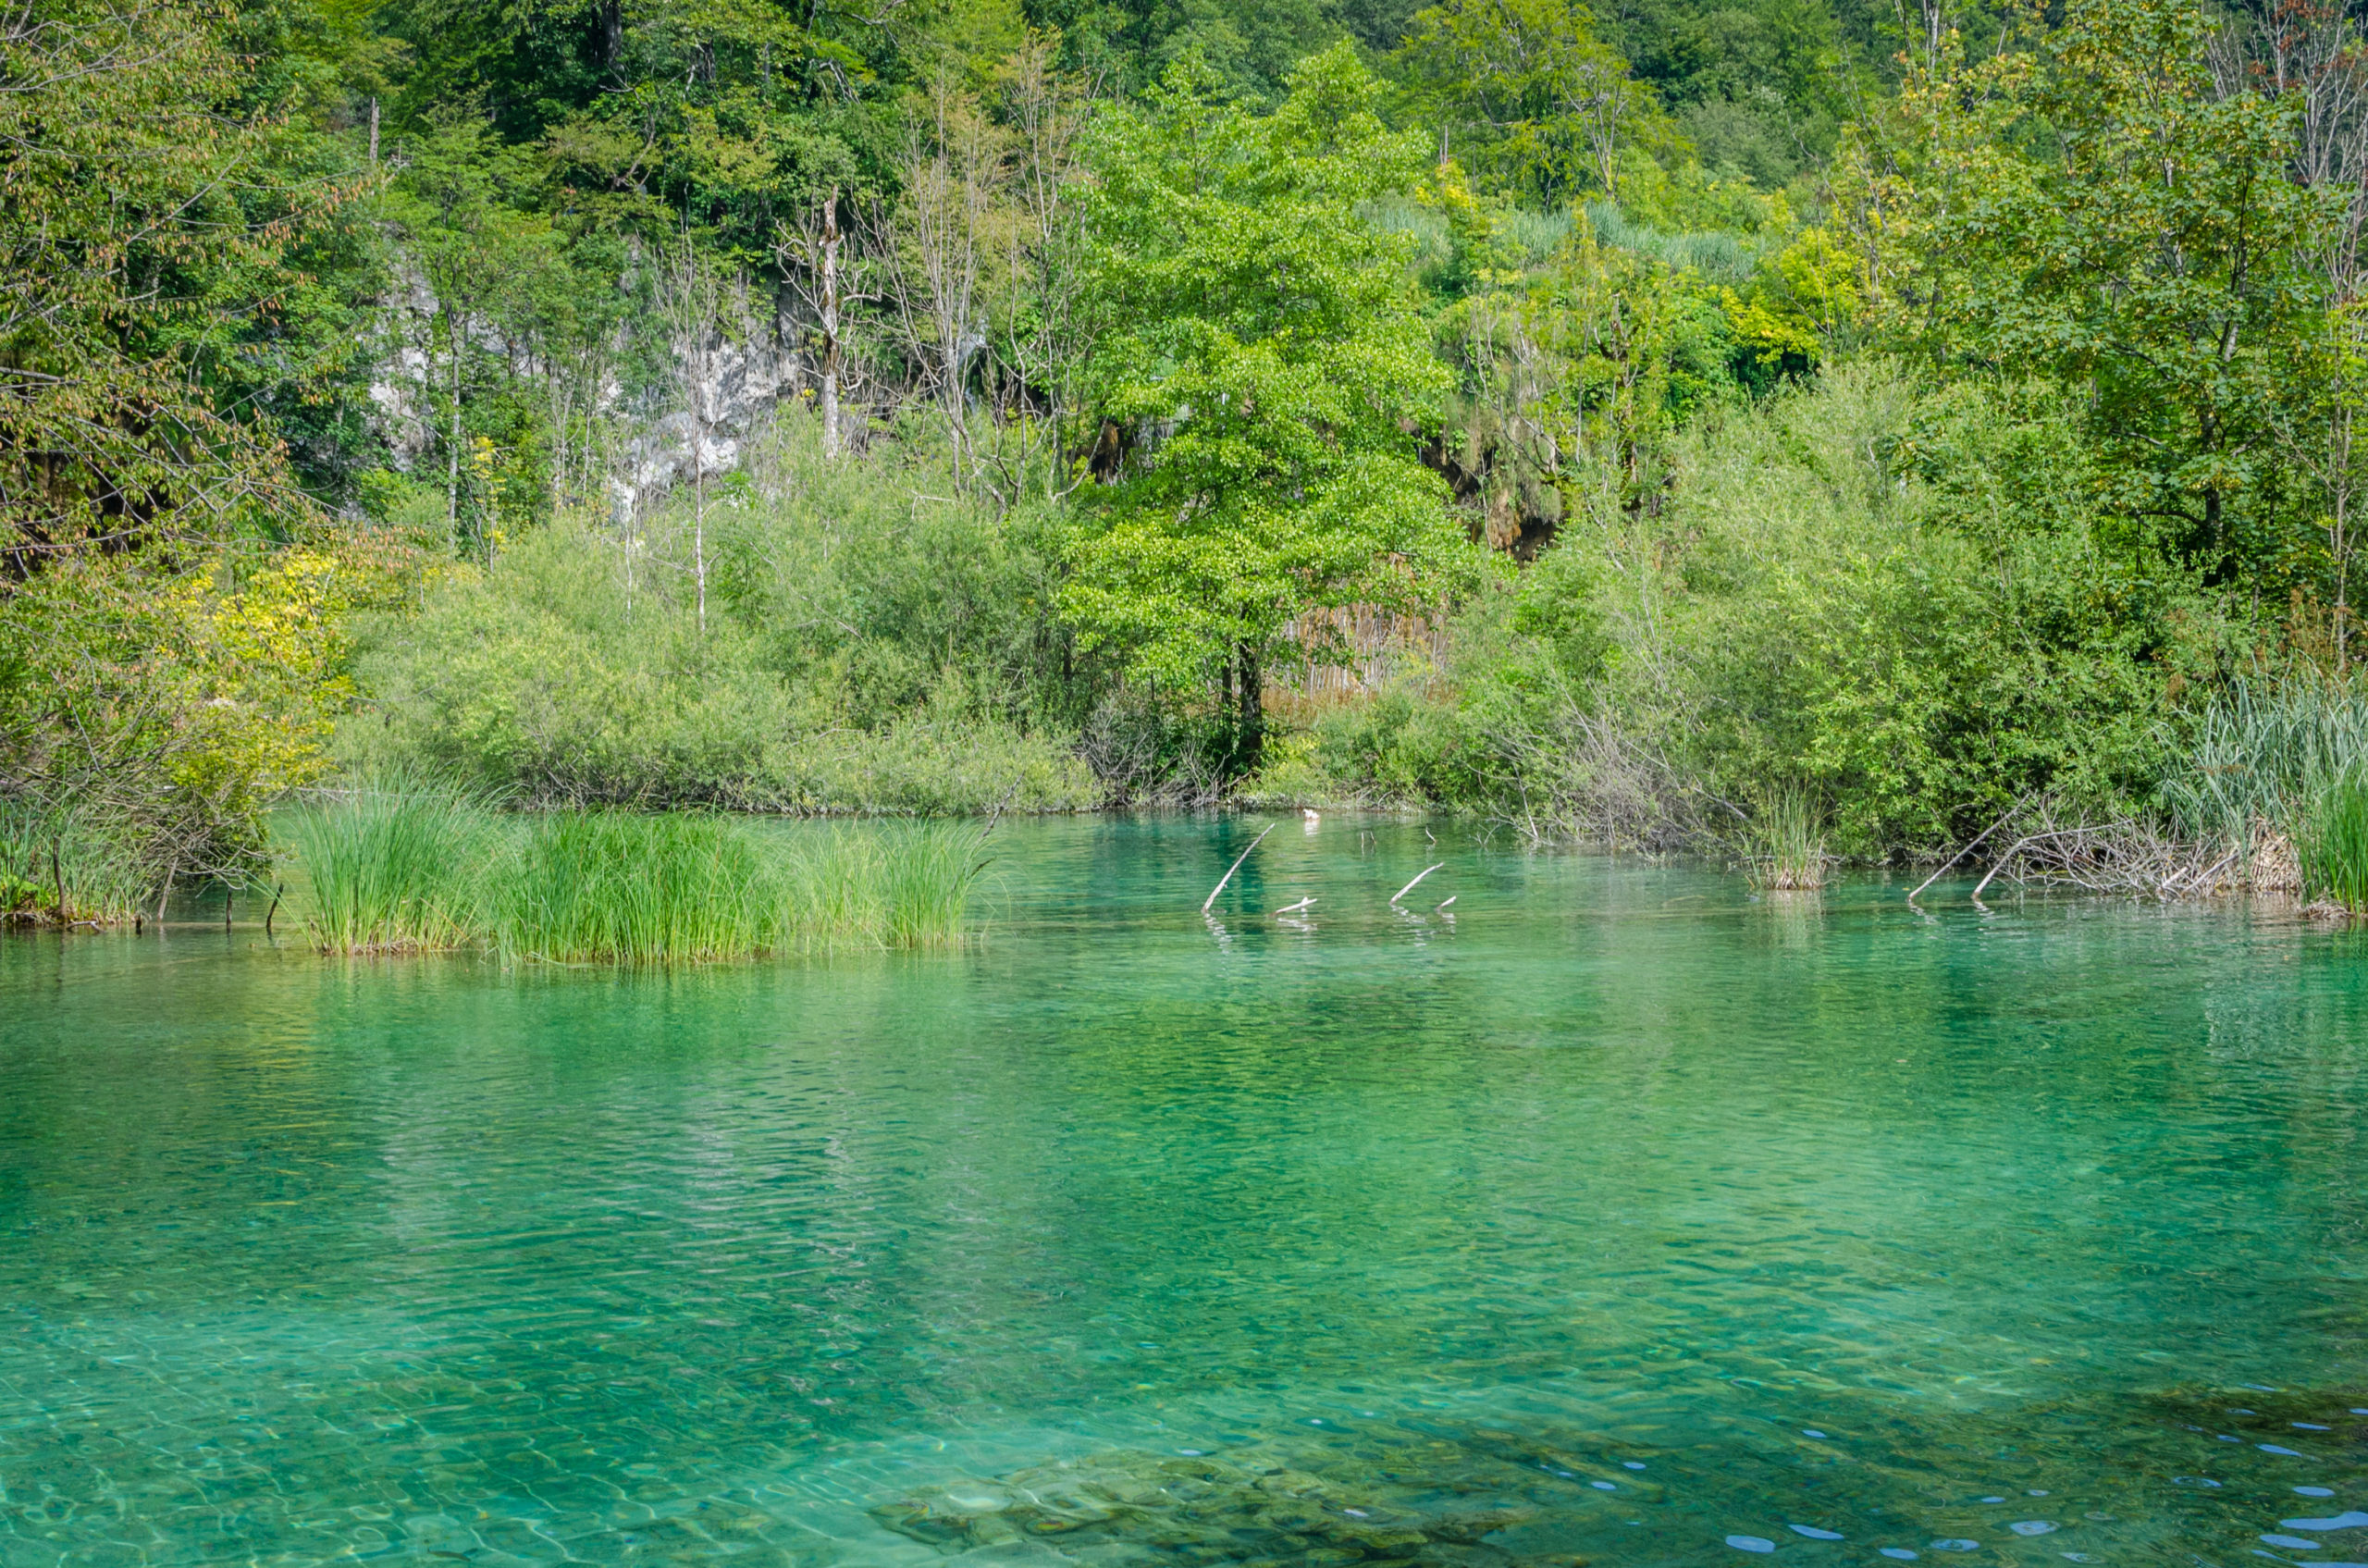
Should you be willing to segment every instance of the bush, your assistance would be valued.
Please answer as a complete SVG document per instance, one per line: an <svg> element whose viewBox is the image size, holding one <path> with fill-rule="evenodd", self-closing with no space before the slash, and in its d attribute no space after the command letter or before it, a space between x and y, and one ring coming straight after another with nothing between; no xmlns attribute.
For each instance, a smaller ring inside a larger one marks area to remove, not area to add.
<svg viewBox="0 0 2368 1568"><path fill-rule="evenodd" d="M804 447L803 419L792 414L785 433L760 452L753 484L735 486L708 517L709 600L702 618L692 589L690 533L678 511L635 530L567 519L526 535L488 567L451 574L415 617L377 623L360 669L369 703L339 738L349 766L419 765L533 805L718 806L768 811L961 812L1079 809L1100 798L1089 769L1078 759L1043 557L1028 521L916 496L888 457L830 464Z"/></svg>
<svg viewBox="0 0 2368 1568"><path fill-rule="evenodd" d="M1671 493L1638 510L1571 508L1558 540L1513 587L1484 591L1460 611L1445 677L1426 692L1390 692L1315 725L1318 756L1334 779L1490 814L1535 830L1665 845L1730 839L1762 802L1797 787L1822 801L1834 848L1862 858L1934 847L1977 833L2018 797L2045 794L2073 809L2115 814L2143 804L2175 753L2167 725L2180 685L2208 679L2223 651L2224 623L2196 582L2104 537L2078 509L2083 463L2061 410L2016 389L1934 393L1910 373L1880 363L1843 366L1757 407L1716 411L1676 439Z"/></svg>

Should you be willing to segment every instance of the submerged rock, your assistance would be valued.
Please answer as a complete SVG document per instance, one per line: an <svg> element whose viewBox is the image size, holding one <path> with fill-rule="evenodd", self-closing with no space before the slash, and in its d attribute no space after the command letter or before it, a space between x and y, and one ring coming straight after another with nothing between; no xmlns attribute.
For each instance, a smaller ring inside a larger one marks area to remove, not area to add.
<svg viewBox="0 0 2368 1568"><path fill-rule="evenodd" d="M1365 1451L1303 1456L1255 1449L1229 1458L1117 1451L919 1491L871 1511L886 1527L981 1568L1049 1568L1076 1562L1097 1568L1210 1568L1222 1562L1248 1568L1585 1568L1585 1559L1569 1553L1524 1554L1488 1538L1539 1520L1550 1511L1540 1490L1568 1498L1588 1479L1573 1462L1554 1472L1497 1451L1498 1444L1417 1438Z"/></svg>

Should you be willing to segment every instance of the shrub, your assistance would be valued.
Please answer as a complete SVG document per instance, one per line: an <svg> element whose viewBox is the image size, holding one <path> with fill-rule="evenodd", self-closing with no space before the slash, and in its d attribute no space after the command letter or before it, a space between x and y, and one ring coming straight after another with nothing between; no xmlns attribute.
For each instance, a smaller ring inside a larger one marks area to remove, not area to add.
<svg viewBox="0 0 2368 1568"><path fill-rule="evenodd" d="M887 462L822 463L803 447L802 420L792 415L787 433L759 453L754 484L740 487L709 516L710 597L704 620L686 588L687 532L672 512L628 532L570 518L527 534L487 568L451 574L414 617L376 623L360 672L370 702L339 737L350 766L416 765L512 795L524 805L720 806L773 811L958 812L1076 809L1100 798L1062 709L1061 645L1049 613L1048 567L1030 520L916 497Z"/></svg>
<svg viewBox="0 0 2368 1568"><path fill-rule="evenodd" d="M2199 585L2164 562L2103 537L2078 505L2084 461L2058 408L2013 388L1933 392L1910 373L1880 363L1831 367L1816 383L1703 418L1675 440L1673 489L1633 512L1617 505L1570 508L1558 540L1511 589L1487 588L1461 607L1443 677L1423 693L1391 693L1316 726L1328 772L1552 832L1669 846L1728 840L1752 803L1800 786L1823 802L1833 848L1871 858L1962 841L2021 797L2046 794L2074 810L2115 815L2141 807L2175 754L2173 692L2216 668L2226 624Z"/></svg>

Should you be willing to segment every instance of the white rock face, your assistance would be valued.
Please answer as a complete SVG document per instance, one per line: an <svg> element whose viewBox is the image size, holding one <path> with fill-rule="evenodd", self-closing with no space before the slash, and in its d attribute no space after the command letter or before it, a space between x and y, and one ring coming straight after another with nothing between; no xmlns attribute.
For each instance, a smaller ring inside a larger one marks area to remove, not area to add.
<svg viewBox="0 0 2368 1568"><path fill-rule="evenodd" d="M790 325L776 318L755 322L742 334L720 333L707 352L708 372L697 390L700 422L684 405L679 351L667 384L634 400L648 407L631 408L615 376L605 377L595 400L595 414L623 423L634 432L618 445L605 491L621 521L645 510L674 487L701 473L712 480L737 467L746 440L783 400L800 395L811 380ZM368 389L374 432L385 442L392 467L440 482L436 449L445 411L440 378L450 370L441 354L430 354L438 304L419 271L404 265L384 299L365 344L376 364ZM490 324L473 327L469 339L478 354L527 371L533 360L525 345L512 342ZM695 439L695 423L704 423L704 438Z"/></svg>

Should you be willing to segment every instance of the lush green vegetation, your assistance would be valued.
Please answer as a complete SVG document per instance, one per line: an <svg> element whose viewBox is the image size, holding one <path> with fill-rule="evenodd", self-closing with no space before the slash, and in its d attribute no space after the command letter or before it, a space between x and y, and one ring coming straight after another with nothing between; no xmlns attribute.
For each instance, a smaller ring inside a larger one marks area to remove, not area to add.
<svg viewBox="0 0 2368 1568"><path fill-rule="evenodd" d="M2368 781L2363 781L2360 767L2355 763L2321 781L2305 802L2297 821L2296 844L2305 895L2318 901L2353 914L2368 912Z"/></svg>
<svg viewBox="0 0 2368 1568"><path fill-rule="evenodd" d="M18 919L119 919L180 878L253 879L274 855L273 806L335 776L438 778L515 807L598 810L514 823L441 796L302 818L327 943L638 957L778 948L828 928L900 942L899 858L792 878L709 817L653 828L658 809L933 816L1264 797L1427 804L1545 837L1722 847L1776 883L1817 880L1827 858L1935 857L2016 812L2143 828L2193 850L2329 844L2358 736L2323 716L2309 764L2274 762L2267 714L2351 710L2356 412L2368 393L2357 241L2368 181L2368 50L2342 7L2147 0L1877 10L1852 0L1660 0L1599 14L1565 0L944 1L897 9L267 0L233 14L162 0L41 0L0 46L11 201L0 206L0 902ZM516 873L470 893L438 809L479 818ZM634 833L684 880L604 883Z"/></svg>
<svg viewBox="0 0 2368 1568"><path fill-rule="evenodd" d="M304 924L324 950L349 953L433 951L462 946L481 926L495 888L486 880L494 873L499 827L484 805L432 784L398 778L366 781L337 800L308 803L295 812L292 839L309 904Z"/></svg>
<svg viewBox="0 0 2368 1568"><path fill-rule="evenodd" d="M709 814L564 809L508 818L449 786L402 779L374 781L303 808L297 815L292 846L299 910L313 939L324 951L352 954L483 950L510 962L627 963L703 962L850 946L919 948L956 945L971 935L969 899L986 862L983 828L929 823L813 831L793 840Z"/></svg>

